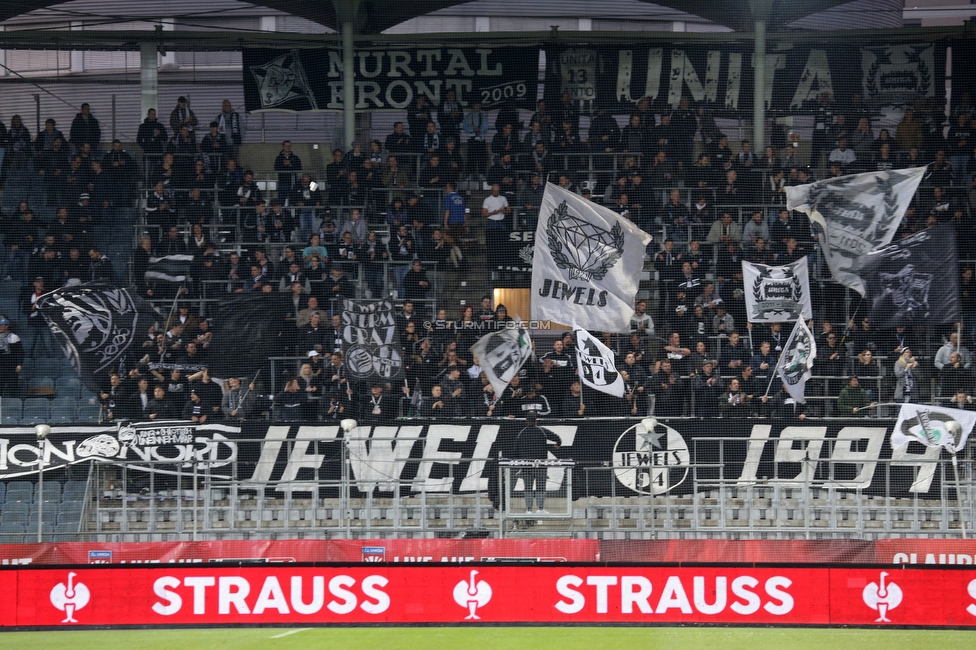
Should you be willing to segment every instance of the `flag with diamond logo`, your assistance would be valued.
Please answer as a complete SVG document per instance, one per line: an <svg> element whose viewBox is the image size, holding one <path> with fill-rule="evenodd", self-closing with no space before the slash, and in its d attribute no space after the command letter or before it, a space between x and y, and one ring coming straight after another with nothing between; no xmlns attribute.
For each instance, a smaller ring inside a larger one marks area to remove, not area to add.
<svg viewBox="0 0 976 650"><path fill-rule="evenodd" d="M575 323L583 329L614 332L628 332L646 249L653 238L623 216L548 182L540 209L533 263L531 320L548 320L567 325Z"/></svg>

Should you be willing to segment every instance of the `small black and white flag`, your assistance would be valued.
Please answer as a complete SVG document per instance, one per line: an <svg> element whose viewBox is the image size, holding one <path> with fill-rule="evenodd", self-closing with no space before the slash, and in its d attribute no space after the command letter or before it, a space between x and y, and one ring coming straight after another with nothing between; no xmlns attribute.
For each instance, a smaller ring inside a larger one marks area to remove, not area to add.
<svg viewBox="0 0 976 650"><path fill-rule="evenodd" d="M190 269L195 256L187 254L173 254L162 256L154 256L149 258L149 263L145 272L144 278L146 282L160 282L176 284L181 284L190 279Z"/></svg>
<svg viewBox="0 0 976 650"><path fill-rule="evenodd" d="M926 171L925 167L900 170L871 172L834 178L809 184L785 188L788 209L802 211L819 230L818 237L833 279L865 296L864 284L852 269L857 259L880 246L884 246L891 242Z"/></svg>
<svg viewBox="0 0 976 650"><path fill-rule="evenodd" d="M853 269L863 281L871 311L868 316L873 327L886 328L956 322L960 317L959 275L957 261L956 235L952 227L942 224L919 232L861 257Z"/></svg>
<svg viewBox="0 0 976 650"><path fill-rule="evenodd" d="M496 395L501 396L512 379L532 353L531 340L525 328L508 328L490 333L482 337L470 347L472 355L477 358L479 364L494 389Z"/></svg>
<svg viewBox="0 0 976 650"><path fill-rule="evenodd" d="M580 327L596 331L625 332L629 329L646 248L653 238L627 219L615 212L551 183L547 183L541 205L533 258L531 320L548 320L567 325L577 322Z"/></svg>
<svg viewBox="0 0 976 650"><path fill-rule="evenodd" d="M748 321L754 323L784 322L812 318L812 305L810 293L807 258L805 257L790 264L781 266L770 266L743 261L742 265Z"/></svg>
<svg viewBox="0 0 976 650"><path fill-rule="evenodd" d="M908 403L902 406L890 439L891 449L897 449L910 442L917 442L929 447L944 447L953 454L962 451L976 422L976 413L957 409L943 408Z"/></svg>
<svg viewBox="0 0 976 650"><path fill-rule="evenodd" d="M373 378L384 382L399 379L403 371L403 354L397 333L393 302L386 300L366 302L357 302L345 300L342 315L343 347L346 368L355 379L362 380Z"/></svg>
<svg viewBox="0 0 976 650"><path fill-rule="evenodd" d="M805 383L812 375L813 364L817 353L816 343L813 335L802 318L798 319L784 348L777 365L777 372L784 383L790 395L797 403L805 404Z"/></svg>
<svg viewBox="0 0 976 650"><path fill-rule="evenodd" d="M89 390L98 393L108 371L123 364L133 345L132 355L142 356L140 345L149 329L159 318L151 304L129 289L100 285L75 285L50 292L40 297L37 306L61 348Z"/></svg>
<svg viewBox="0 0 976 650"><path fill-rule="evenodd" d="M615 353L587 330L574 326L577 342L576 350L578 374L584 385L590 388L619 397L624 397L624 381L620 374L615 367Z"/></svg>

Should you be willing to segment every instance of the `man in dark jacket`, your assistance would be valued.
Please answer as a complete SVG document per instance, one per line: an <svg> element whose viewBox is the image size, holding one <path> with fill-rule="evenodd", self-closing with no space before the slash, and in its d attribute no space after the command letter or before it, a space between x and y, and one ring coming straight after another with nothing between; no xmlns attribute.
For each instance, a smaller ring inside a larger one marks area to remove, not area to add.
<svg viewBox="0 0 976 650"><path fill-rule="evenodd" d="M525 460L545 460L548 455L547 441L552 439L557 450L561 444L561 439L556 435L537 426L537 418L534 413L530 411L526 418L526 426L517 434L515 442L515 458ZM543 467L527 467L519 470L524 482L524 490L527 514L532 512L532 503L534 498L540 514L548 514L544 508L545 500L547 469Z"/></svg>
<svg viewBox="0 0 976 650"><path fill-rule="evenodd" d="M287 382L284 390L278 393L274 398L274 402L276 413L276 419L280 421L301 421L307 397L305 392L299 390L299 383L297 379L292 379Z"/></svg>

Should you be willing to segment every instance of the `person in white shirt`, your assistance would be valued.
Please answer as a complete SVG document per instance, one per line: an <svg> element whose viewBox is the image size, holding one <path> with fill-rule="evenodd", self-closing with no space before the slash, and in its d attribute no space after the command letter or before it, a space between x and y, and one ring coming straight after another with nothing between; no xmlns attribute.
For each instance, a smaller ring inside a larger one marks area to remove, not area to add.
<svg viewBox="0 0 976 650"><path fill-rule="evenodd" d="M843 168L847 168L856 161L856 155L853 149L848 148L848 141L846 137L841 137L838 142L838 147L830 152L828 162L841 164Z"/></svg>
<svg viewBox="0 0 976 650"><path fill-rule="evenodd" d="M511 209L505 196L500 194L500 185L496 183L491 186L491 194L483 200L482 215L485 219L485 224L487 244L490 248L493 242L503 239L508 230L507 218L511 213Z"/></svg>

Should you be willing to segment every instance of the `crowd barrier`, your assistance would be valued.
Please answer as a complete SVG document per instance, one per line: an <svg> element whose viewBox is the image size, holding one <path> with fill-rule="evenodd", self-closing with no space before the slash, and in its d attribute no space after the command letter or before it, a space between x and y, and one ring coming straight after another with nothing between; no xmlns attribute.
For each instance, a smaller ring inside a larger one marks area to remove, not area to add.
<svg viewBox="0 0 976 650"><path fill-rule="evenodd" d="M969 627L976 627L976 571L958 568L818 567L784 566L664 566L571 564L520 566L281 565L258 566L166 565L149 567L11 568L2 571L8 605L0 610L0 627L58 628L88 626L111 626L416 624L720 624Z"/></svg>

